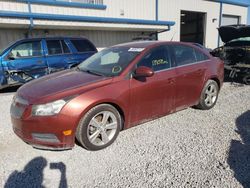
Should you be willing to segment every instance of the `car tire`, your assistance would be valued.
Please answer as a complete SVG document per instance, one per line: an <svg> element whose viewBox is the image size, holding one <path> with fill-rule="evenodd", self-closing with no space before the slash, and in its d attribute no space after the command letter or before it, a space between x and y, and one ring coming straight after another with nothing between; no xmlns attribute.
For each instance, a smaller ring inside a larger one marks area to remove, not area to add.
<svg viewBox="0 0 250 188"><path fill-rule="evenodd" d="M80 121L76 131L76 137L79 143L85 148L92 151L100 150L107 147L113 143L117 137L121 129L122 125L122 119L120 114L117 109L113 106L108 104L102 104L97 106L96 106L89 110L83 117Z"/></svg>
<svg viewBox="0 0 250 188"><path fill-rule="evenodd" d="M219 87L216 81L212 80L208 80L203 89L200 97L199 104L195 107L202 110L208 110L214 107L216 103L218 98L219 88Z"/></svg>
<svg viewBox="0 0 250 188"><path fill-rule="evenodd" d="M243 83L247 85L250 85L250 75L247 75L243 77Z"/></svg>

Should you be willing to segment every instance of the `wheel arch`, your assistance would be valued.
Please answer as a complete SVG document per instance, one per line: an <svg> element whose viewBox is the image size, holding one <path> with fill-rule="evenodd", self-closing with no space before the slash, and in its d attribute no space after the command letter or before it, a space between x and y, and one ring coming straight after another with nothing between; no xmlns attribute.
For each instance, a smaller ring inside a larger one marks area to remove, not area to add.
<svg viewBox="0 0 250 188"><path fill-rule="evenodd" d="M221 84L219 79L215 76L211 77L207 80L212 80L216 82L218 85L220 91L221 88Z"/></svg>
<svg viewBox="0 0 250 188"><path fill-rule="evenodd" d="M121 130L125 129L127 121L126 114L126 112L122 106L122 105L115 101L111 100L103 100L99 101L95 101L97 102L91 104L86 107L84 111L82 111L81 116L82 117L90 110L95 107L99 105L106 104L108 104L112 106L118 111L121 116L122 120L122 125ZM80 120L81 119L77 120L80 121Z"/></svg>
<svg viewBox="0 0 250 188"><path fill-rule="evenodd" d="M121 130L123 130L125 125L124 126L125 122L125 114L122 108L117 104L113 102L107 102L105 103L100 103L103 104L108 104L116 108L116 109L119 113L121 115L122 121L122 125ZM98 105L100 105L99 103Z"/></svg>
<svg viewBox="0 0 250 188"><path fill-rule="evenodd" d="M70 65L67 67L70 69L77 67L79 64L80 63L74 63Z"/></svg>

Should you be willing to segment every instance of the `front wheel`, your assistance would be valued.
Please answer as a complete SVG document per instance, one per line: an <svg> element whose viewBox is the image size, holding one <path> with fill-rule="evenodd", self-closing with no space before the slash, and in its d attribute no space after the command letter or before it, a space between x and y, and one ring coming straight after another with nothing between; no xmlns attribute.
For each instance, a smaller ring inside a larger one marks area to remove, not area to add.
<svg viewBox="0 0 250 188"><path fill-rule="evenodd" d="M216 103L218 98L219 88L219 87L216 81L212 80L208 80L203 89L201 94L199 103L196 107L203 110L207 110L213 108Z"/></svg>
<svg viewBox="0 0 250 188"><path fill-rule="evenodd" d="M89 150L93 150L93 151L102 149L110 145L114 142L118 135L122 126L122 119L119 113L116 108L111 105L107 104L102 104L93 108L86 113L79 123L78 128L77 126L76 136L77 140L82 144L82 146Z"/></svg>
<svg viewBox="0 0 250 188"><path fill-rule="evenodd" d="M250 74L245 76L244 75L243 80L244 84L249 85L250 85Z"/></svg>

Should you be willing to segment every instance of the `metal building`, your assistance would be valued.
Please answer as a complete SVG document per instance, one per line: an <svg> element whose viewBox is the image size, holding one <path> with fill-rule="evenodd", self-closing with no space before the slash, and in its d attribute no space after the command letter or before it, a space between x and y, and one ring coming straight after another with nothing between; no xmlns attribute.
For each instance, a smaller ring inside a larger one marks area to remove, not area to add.
<svg viewBox="0 0 250 188"><path fill-rule="evenodd" d="M167 40L196 42L204 45L209 48L215 48L220 44L217 29L220 25L231 24L247 24L247 7L250 5L249 0L0 0L0 51L10 43L16 40L27 37L63 35L72 36L85 36L95 43L98 48L102 48L119 43L131 41L142 36L150 36L159 40Z"/></svg>

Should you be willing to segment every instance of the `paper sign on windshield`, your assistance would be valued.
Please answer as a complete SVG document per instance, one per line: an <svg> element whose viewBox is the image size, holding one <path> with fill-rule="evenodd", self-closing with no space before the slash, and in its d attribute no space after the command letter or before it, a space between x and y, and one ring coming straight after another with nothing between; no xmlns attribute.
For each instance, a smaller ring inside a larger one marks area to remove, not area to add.
<svg viewBox="0 0 250 188"><path fill-rule="evenodd" d="M131 48L127 51L132 52L141 52L146 48Z"/></svg>

